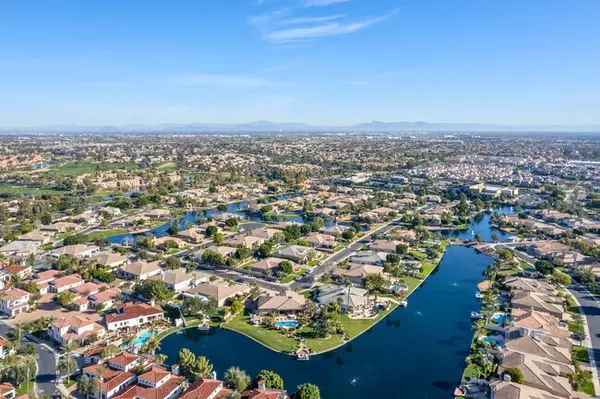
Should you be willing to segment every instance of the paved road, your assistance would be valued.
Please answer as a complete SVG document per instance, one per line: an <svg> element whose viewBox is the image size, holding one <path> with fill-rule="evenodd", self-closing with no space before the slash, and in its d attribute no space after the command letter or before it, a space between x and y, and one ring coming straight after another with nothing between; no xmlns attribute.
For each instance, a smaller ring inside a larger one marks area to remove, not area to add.
<svg viewBox="0 0 600 399"><path fill-rule="evenodd" d="M588 328L591 334L590 339L592 348L593 356L596 362L596 368L600 375L600 302L582 286L578 284L575 284L568 287L570 292L576 297L580 304L587 321Z"/></svg>
<svg viewBox="0 0 600 399"><path fill-rule="evenodd" d="M35 379L37 391L40 395L47 396L52 396L57 390L55 383L57 359L54 353L44 344L39 344L28 338L24 335L22 342L24 344L30 342L34 343L36 346L38 373ZM0 335L6 337L8 331L12 329L12 326L7 325L5 321L0 321Z"/></svg>

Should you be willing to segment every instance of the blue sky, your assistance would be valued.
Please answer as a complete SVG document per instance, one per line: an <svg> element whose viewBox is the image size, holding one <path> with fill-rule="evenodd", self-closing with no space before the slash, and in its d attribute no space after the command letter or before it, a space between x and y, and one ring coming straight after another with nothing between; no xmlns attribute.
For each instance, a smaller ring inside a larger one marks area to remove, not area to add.
<svg viewBox="0 0 600 399"><path fill-rule="evenodd" d="M350 124L372 120L525 124L600 124L600 0L118 0L4 0L0 2L0 126L31 126L61 123L107 125L210 122L232 123L263 120L328 124Z"/></svg>

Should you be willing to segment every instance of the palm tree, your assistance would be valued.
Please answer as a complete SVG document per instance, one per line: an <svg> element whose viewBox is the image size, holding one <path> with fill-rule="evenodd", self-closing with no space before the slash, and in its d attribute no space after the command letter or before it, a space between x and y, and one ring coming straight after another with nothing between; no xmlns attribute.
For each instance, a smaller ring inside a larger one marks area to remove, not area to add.
<svg viewBox="0 0 600 399"><path fill-rule="evenodd" d="M61 347L61 350L66 353L66 360L59 363L59 371L62 363L62 371L66 372L70 383L70 378L71 372L77 365L75 361L71 357L72 352L79 347L78 343L75 341L70 341Z"/></svg>
<svg viewBox="0 0 600 399"><path fill-rule="evenodd" d="M150 353L154 355L156 350L160 349L160 342L155 336L151 337L146 341L142 347L142 352L145 353Z"/></svg>
<svg viewBox="0 0 600 399"><path fill-rule="evenodd" d="M135 336L131 334L127 334L129 335L125 335L122 339L122 344L129 350L135 338Z"/></svg>
<svg viewBox="0 0 600 399"><path fill-rule="evenodd" d="M167 355L161 354L159 354L155 357L154 362L157 364L161 365L165 363L167 359Z"/></svg>

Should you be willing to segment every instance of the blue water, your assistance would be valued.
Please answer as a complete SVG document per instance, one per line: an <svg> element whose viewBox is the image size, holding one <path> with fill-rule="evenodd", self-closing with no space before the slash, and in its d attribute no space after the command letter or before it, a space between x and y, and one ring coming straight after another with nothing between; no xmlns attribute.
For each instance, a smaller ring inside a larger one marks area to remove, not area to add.
<svg viewBox="0 0 600 399"><path fill-rule="evenodd" d="M441 234L446 236L451 237L469 240L475 240L475 234L480 233L484 242L492 242L492 234L496 233L502 242L513 235L492 227L489 222L492 214L491 212L484 212L476 217L471 218L471 221L467 230L460 230L440 231ZM513 207L500 207L495 209L492 211L501 214L515 214L516 212Z"/></svg>
<svg viewBox="0 0 600 399"><path fill-rule="evenodd" d="M496 314L490 319L493 321L499 324L503 324L505 321L505 316L502 314Z"/></svg>
<svg viewBox="0 0 600 399"><path fill-rule="evenodd" d="M186 348L209 359L220 379L229 367L238 366L254 377L261 369L271 369L281 375L289 392L293 392L299 384L306 382L317 384L324 399L352 399L377 397L447 399L459 382L473 334L469 312L480 307L473 294L482 272L493 259L472 249L461 246L449 246L439 265L432 274L408 299L408 308L398 308L369 330L342 347L321 355L313 355L309 362L298 362L289 356L272 351L244 336L229 330L211 329L208 333L190 329L166 337L161 344L161 352L167 355L169 364L174 362L180 349Z"/></svg>
<svg viewBox="0 0 600 399"><path fill-rule="evenodd" d="M132 243L138 238L150 234L156 237L162 237L168 235L167 231L172 225L176 225L180 231L186 229L186 223L196 223L202 218L207 218L221 213L216 208L212 208L207 210L186 212L184 216L178 219L172 220L146 232L134 234L129 233L116 235L107 237L110 242L115 244ZM226 205L227 206L227 212L238 215L252 221L263 222L262 216L258 214L248 214L240 211L250 203L246 201ZM292 221L299 223L304 223L303 218L299 215L296 217L287 217L281 220ZM326 220L324 224L328 227L336 224L336 221ZM277 200L289 198L289 195L286 194L275 197Z"/></svg>
<svg viewBox="0 0 600 399"><path fill-rule="evenodd" d="M277 327L294 327L298 326L299 323L296 321L279 321L275 323L276 328Z"/></svg>
<svg viewBox="0 0 600 399"><path fill-rule="evenodd" d="M406 291L408 288L408 286L404 285L394 285L390 288L392 292L398 291L398 290L402 291Z"/></svg>
<svg viewBox="0 0 600 399"><path fill-rule="evenodd" d="M151 331L153 332L145 331L138 337L133 340L131 346L137 348L141 348L153 335L157 334L157 331ZM125 345L121 345L121 349L125 349L128 347Z"/></svg>
<svg viewBox="0 0 600 399"><path fill-rule="evenodd" d="M498 344L501 346L505 345L503 340L491 337L481 337L480 340L488 343L493 345L497 343Z"/></svg>

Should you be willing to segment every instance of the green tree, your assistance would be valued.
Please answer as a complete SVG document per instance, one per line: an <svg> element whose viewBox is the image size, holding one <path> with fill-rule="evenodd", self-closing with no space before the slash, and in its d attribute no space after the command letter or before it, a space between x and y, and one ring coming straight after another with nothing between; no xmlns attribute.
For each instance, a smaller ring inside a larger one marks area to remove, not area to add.
<svg viewBox="0 0 600 399"><path fill-rule="evenodd" d="M554 266L549 262L545 260L540 260L535 263L535 267L537 271L544 275L551 275L554 271Z"/></svg>
<svg viewBox="0 0 600 399"><path fill-rule="evenodd" d="M149 353L153 355L155 354L156 350L160 350L160 341L154 336L152 336L144 343L141 349L142 353Z"/></svg>
<svg viewBox="0 0 600 399"><path fill-rule="evenodd" d="M71 305L75 297L74 293L70 291L62 291L56 298L57 301L61 306L66 307L69 305Z"/></svg>
<svg viewBox="0 0 600 399"><path fill-rule="evenodd" d="M282 261L278 266L282 272L286 274L290 274L293 273L293 266L291 262L289 261Z"/></svg>
<svg viewBox="0 0 600 399"><path fill-rule="evenodd" d="M209 362L207 358L203 356L198 356L195 362L191 371L191 374L196 377L200 377L207 378L209 377L213 369L213 365Z"/></svg>
<svg viewBox="0 0 600 399"><path fill-rule="evenodd" d="M524 377L522 371L517 367L508 367L504 369L503 374L504 375L508 375L512 378L511 379L512 382L522 384L524 381Z"/></svg>
<svg viewBox="0 0 600 399"><path fill-rule="evenodd" d="M404 244L397 244L396 247L396 253L400 255L406 255L408 252L408 245Z"/></svg>
<svg viewBox="0 0 600 399"><path fill-rule="evenodd" d="M368 274L364 279L364 285L367 290L372 293L383 293L387 292L389 287L390 283L383 275L379 274Z"/></svg>
<svg viewBox="0 0 600 399"><path fill-rule="evenodd" d="M250 378L246 372L237 367L230 367L225 373L225 380L229 386L239 392L243 392L250 384Z"/></svg>
<svg viewBox="0 0 600 399"><path fill-rule="evenodd" d="M166 269L171 270L175 270L180 268L181 266L181 261L178 257L174 256L169 256L165 261L165 265Z"/></svg>
<svg viewBox="0 0 600 399"><path fill-rule="evenodd" d="M145 280L135 288L136 293L148 299L163 302L170 300L173 296L173 292L169 289L163 281L157 280L150 280Z"/></svg>
<svg viewBox="0 0 600 399"><path fill-rule="evenodd" d="M249 248L243 247L239 247L236 251L236 255L235 253L236 258L240 260L244 260L248 258L252 255L252 250Z"/></svg>
<svg viewBox="0 0 600 399"><path fill-rule="evenodd" d="M172 236L176 235L179 231L179 229L177 225L171 225L167 230L167 234L171 236Z"/></svg>
<svg viewBox="0 0 600 399"><path fill-rule="evenodd" d="M205 233L207 237L213 237L218 231L218 230L217 226L213 225L211 225L206 228Z"/></svg>
<svg viewBox="0 0 600 399"><path fill-rule="evenodd" d="M155 357L154 361L156 364L161 365L165 363L168 357L164 354L159 354Z"/></svg>
<svg viewBox="0 0 600 399"><path fill-rule="evenodd" d="M224 237L223 233L219 232L218 232L213 235L213 237L214 243L218 246L222 245L224 241Z"/></svg>
<svg viewBox="0 0 600 399"><path fill-rule="evenodd" d="M299 386L298 387L295 395L294 396L295 399L320 399L320 390L315 384L306 383Z"/></svg>
<svg viewBox="0 0 600 399"><path fill-rule="evenodd" d="M562 285L567 286L571 285L572 281L571 277L568 275L557 270L556 269L553 273L553 282L558 285Z"/></svg>
<svg viewBox="0 0 600 399"><path fill-rule="evenodd" d="M492 233L491 238L494 241L499 241L500 239L499 235L496 233Z"/></svg>
<svg viewBox="0 0 600 399"><path fill-rule="evenodd" d="M196 363L196 358L195 354L188 349L184 348L180 350L176 363L180 366L182 372L186 375L191 375Z"/></svg>
<svg viewBox="0 0 600 399"><path fill-rule="evenodd" d="M255 379L256 382L263 380L267 389L276 389L280 390L284 389L284 382L282 378L277 374L274 371L262 369L258 374Z"/></svg>
<svg viewBox="0 0 600 399"><path fill-rule="evenodd" d="M77 363L74 358L73 360L70 356L65 359L60 361L59 362L57 366L58 371L66 375L69 382L70 382L72 372L77 369Z"/></svg>

